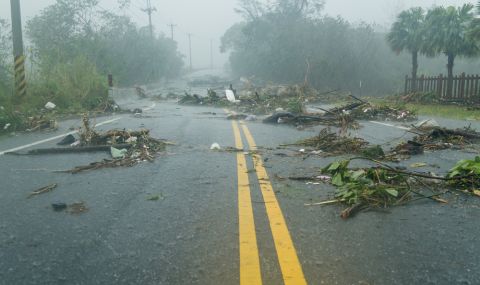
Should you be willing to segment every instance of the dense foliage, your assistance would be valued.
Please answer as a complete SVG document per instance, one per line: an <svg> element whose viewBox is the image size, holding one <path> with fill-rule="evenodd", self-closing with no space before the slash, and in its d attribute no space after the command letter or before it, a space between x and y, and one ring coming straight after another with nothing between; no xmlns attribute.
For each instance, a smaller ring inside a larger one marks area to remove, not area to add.
<svg viewBox="0 0 480 285"><path fill-rule="evenodd" d="M25 49L27 59L28 95L13 108L25 115L35 113L50 100L58 106L60 111L69 112L97 109L107 101L107 74L112 74L117 85L124 86L154 82L164 78L173 78L180 74L183 62L175 42L162 36L151 36L147 29L137 27L128 17L107 12L100 6L98 0L57 0L54 4L49 6L27 22L25 29L26 42L30 44ZM0 106L13 111L10 100L12 96L12 51L9 25L0 19ZM128 5L128 1L123 0L118 2L123 6Z"/></svg>
<svg viewBox="0 0 480 285"><path fill-rule="evenodd" d="M85 58L93 64L101 74L113 73L120 85L125 85L155 81L163 77L173 77L179 74L182 64L182 60L177 50L176 43L162 36L156 36L152 39L146 29L139 29L127 16L121 16L105 11L99 7L97 0L76 0L72 1L58 0L56 4L48 7L27 23L27 36L33 43L35 58L43 76L48 77L58 63L72 64L78 57Z"/></svg>

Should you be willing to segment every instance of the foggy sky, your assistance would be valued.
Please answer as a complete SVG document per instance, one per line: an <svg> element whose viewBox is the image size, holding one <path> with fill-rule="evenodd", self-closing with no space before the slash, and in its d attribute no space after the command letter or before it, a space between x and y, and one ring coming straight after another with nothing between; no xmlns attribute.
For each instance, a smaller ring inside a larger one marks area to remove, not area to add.
<svg viewBox="0 0 480 285"><path fill-rule="evenodd" d="M157 32L170 36L170 28L166 25L172 22L177 25L174 36L179 45L180 52L186 56L185 61L188 62L188 45L187 34L192 32L192 57L194 67L207 67L210 63L210 39L214 39L214 65L221 68L227 60L227 56L220 54L218 50L220 38L228 27L242 19L234 11L238 0L150 0L157 10L153 15L153 23ZM420 6L428 8L434 5L461 5L473 1L455 0L335 0L327 0L324 13L333 16L340 16L353 23L365 22L387 27L393 22L395 15L402 10L412 6ZM23 18L24 22L39 12L47 6L55 2L55 0L21 0ZM148 16L140 9L145 7L145 0L131 0L132 4L126 13L141 26L148 25ZM2 0L0 4L0 18L10 19L10 1ZM119 12L116 0L101 0L101 8Z"/></svg>

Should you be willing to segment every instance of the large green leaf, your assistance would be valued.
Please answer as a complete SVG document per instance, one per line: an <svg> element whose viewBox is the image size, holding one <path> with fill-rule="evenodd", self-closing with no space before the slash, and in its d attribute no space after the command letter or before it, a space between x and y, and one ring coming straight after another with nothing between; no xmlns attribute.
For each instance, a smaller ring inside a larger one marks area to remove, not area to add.
<svg viewBox="0 0 480 285"><path fill-rule="evenodd" d="M343 175L339 173L335 175L332 178L332 184L335 186L342 186L346 183L345 182L343 178Z"/></svg>
<svg viewBox="0 0 480 285"><path fill-rule="evenodd" d="M398 197L399 192L396 189L392 188L388 188L384 190L389 194L394 197Z"/></svg>

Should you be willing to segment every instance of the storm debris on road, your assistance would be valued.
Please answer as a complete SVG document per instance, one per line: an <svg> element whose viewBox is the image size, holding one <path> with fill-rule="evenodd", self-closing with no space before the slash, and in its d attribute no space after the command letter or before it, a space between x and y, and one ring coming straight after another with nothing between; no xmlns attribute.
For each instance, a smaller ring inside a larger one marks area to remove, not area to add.
<svg viewBox="0 0 480 285"><path fill-rule="evenodd" d="M86 206L85 202L75 202L71 204L69 204L62 202L56 202L51 204L52 207L54 211L58 212L65 211L73 215L78 215L86 212L90 209Z"/></svg>
<svg viewBox="0 0 480 285"><path fill-rule="evenodd" d="M409 121L413 121L417 119L417 116L414 111L409 110L403 107L379 106L374 105L369 103L370 104L365 105L360 108L353 109L350 114L354 118L360 120L376 120L399 121L405 122Z"/></svg>
<svg viewBox="0 0 480 285"><path fill-rule="evenodd" d="M250 86L238 92L234 92L233 87L230 87L221 95L212 89L207 89L207 96L202 96L195 94L190 94L186 92L184 96L179 99L178 104L200 105L204 105L222 107L231 107L239 112L257 115L271 114L277 110L287 111L296 114L305 114L305 103L320 100L322 94L315 89L304 85L269 85L257 88Z"/></svg>
<svg viewBox="0 0 480 285"><path fill-rule="evenodd" d="M325 128L320 131L318 135L313 137L298 141L292 144L282 145L283 146L303 146L311 148L311 151L322 151L321 153L326 156L329 156L345 154L354 154L359 153L363 150L365 150L369 143L361 138L339 135L333 132L329 128Z"/></svg>
<svg viewBox="0 0 480 285"><path fill-rule="evenodd" d="M393 157L398 156L402 156L407 158L412 155L416 155L423 154L424 152L423 144L414 141L408 140L410 141L400 143L395 147L394 147L390 153L390 156Z"/></svg>
<svg viewBox="0 0 480 285"><path fill-rule="evenodd" d="M158 195L152 195L148 196L146 200L149 201L155 201L164 200L164 196L160 194L156 194Z"/></svg>
<svg viewBox="0 0 480 285"><path fill-rule="evenodd" d="M75 135L74 137L73 134L70 134L66 136L59 142L58 141L57 145L65 146L63 145L70 145L76 141Z"/></svg>
<svg viewBox="0 0 480 285"><path fill-rule="evenodd" d="M417 142L423 144L425 149L432 150L436 150L440 149L451 148L455 146L459 146L461 147L469 144L473 144L480 141L480 133L468 127L463 129L455 129L455 130L444 128L434 128L426 133L422 134L413 139Z"/></svg>
<svg viewBox="0 0 480 285"><path fill-rule="evenodd" d="M291 124L297 126L301 126L324 125L341 127L354 128L352 129L359 128L359 124L355 121L348 115L343 114L337 115L328 115L330 114L322 115L294 114L289 112L276 112L263 120L264 123L271 124Z"/></svg>
<svg viewBox="0 0 480 285"><path fill-rule="evenodd" d="M338 203L342 203L349 206L340 213L342 218L346 219L363 210L377 208L386 208L401 205L422 199L428 199L440 203L448 203L448 201L439 197L451 191L455 191L480 196L477 190L480 186L480 156L472 160L460 160L446 175L441 176L431 173L413 172L391 166L377 160L359 157L347 160L335 161L322 169L322 173L332 178L326 181L336 187L335 198ZM375 165L369 167L355 168L348 167L353 160L365 160ZM309 180L318 180L315 176ZM329 200L326 204L332 204ZM320 205L325 203L316 203Z"/></svg>
<svg viewBox="0 0 480 285"><path fill-rule="evenodd" d="M248 115L240 113L233 112L227 116L227 120L243 120L247 118L248 116Z"/></svg>
<svg viewBox="0 0 480 285"><path fill-rule="evenodd" d="M49 185L41 188L37 190L30 193L27 198L31 198L31 197L43 194L49 192L53 191L58 186L55 182L54 184Z"/></svg>
<svg viewBox="0 0 480 285"><path fill-rule="evenodd" d="M54 202L56 203L52 203L51 205L54 211L55 211L59 212L64 210L67 209L67 204L62 202Z"/></svg>
<svg viewBox="0 0 480 285"><path fill-rule="evenodd" d="M466 159L458 161L456 164L449 172L447 176L450 180L449 182L452 187L455 187L459 190L465 190L470 192L477 196L480 196L479 188L480 190L480 157L478 156L471 160Z"/></svg>
<svg viewBox="0 0 480 285"><path fill-rule="evenodd" d="M221 150L221 145L220 147L219 143L212 143L211 147L210 145L210 150Z"/></svg>
<svg viewBox="0 0 480 285"><path fill-rule="evenodd" d="M147 97L145 89L143 89L143 88L139 86L135 86L135 90L138 97L141 98L142 98L142 99Z"/></svg>
<svg viewBox="0 0 480 285"><path fill-rule="evenodd" d="M90 209L86 206L85 202L77 202L70 204L67 208L67 212L73 215L78 215L86 212Z"/></svg>
<svg viewBox="0 0 480 285"><path fill-rule="evenodd" d="M138 163L144 161L148 161L153 162L156 153L165 150L167 144L172 144L162 140L152 138L149 134L149 130L144 129L137 131L115 130L111 130L102 133L96 131L90 127L89 117L84 116L83 121L83 127L80 133L80 141L82 146L109 146L108 150L112 153L113 160L108 159L98 162L94 162L85 166L79 166L65 172L74 174L90 170L94 170L102 168L129 167L133 166ZM125 146L118 150L118 144L124 144Z"/></svg>
<svg viewBox="0 0 480 285"><path fill-rule="evenodd" d="M28 117L26 123L26 131L28 132L32 132L42 130L54 130L58 129L58 122L55 120L50 118L43 115L39 115L39 116Z"/></svg>
<svg viewBox="0 0 480 285"><path fill-rule="evenodd" d="M229 101L225 97L221 97L217 95L217 93L213 90L208 88L207 92L207 96L205 97L195 94L192 95L186 92L185 91L185 95L178 100L178 104L185 105L194 105L215 106L220 107L229 105Z"/></svg>
<svg viewBox="0 0 480 285"><path fill-rule="evenodd" d="M403 205L408 202L420 199L430 199L437 202L446 203L447 201L438 197L446 192L440 192L435 188L439 185L432 187L430 185L432 180L438 180L447 181L446 177L439 177L429 174L425 174L401 170L375 160L367 159L377 165L363 168L349 168L349 164L353 159L349 160L335 161L323 169L322 173L327 174L332 176L330 183L337 188L335 194L335 198L340 202L348 206L341 214L342 219L348 218L360 211L375 208L387 208L393 206ZM419 185L423 190L432 192L426 195L419 190L412 189L414 185Z"/></svg>
<svg viewBox="0 0 480 285"><path fill-rule="evenodd" d="M396 155L404 155L406 156L422 154L426 151L432 151L448 149L461 149L467 146L480 142L480 133L468 127L461 129L450 129L438 127L421 128L416 128L413 132L417 134L413 139L406 142L401 143L391 150L391 154Z"/></svg>
<svg viewBox="0 0 480 285"><path fill-rule="evenodd" d="M328 109L317 107L307 108L307 104L321 100L324 93L305 85L266 85L268 86L258 88L250 86L234 94L236 100L233 102L232 91L228 90L231 98L228 100L225 94L220 95L210 88L207 96L186 93L178 102L180 104L201 105L221 107L228 107L238 112L240 119L256 119L247 114L258 115L268 115L262 122L276 124L291 124L299 127L315 125L341 126L345 124L352 128L360 127L356 120L378 120L409 121L417 119L415 112L402 107L380 106L375 105L349 94L349 99L354 101L344 105ZM323 113L315 112L311 109L320 109ZM235 119L232 115L229 119Z"/></svg>

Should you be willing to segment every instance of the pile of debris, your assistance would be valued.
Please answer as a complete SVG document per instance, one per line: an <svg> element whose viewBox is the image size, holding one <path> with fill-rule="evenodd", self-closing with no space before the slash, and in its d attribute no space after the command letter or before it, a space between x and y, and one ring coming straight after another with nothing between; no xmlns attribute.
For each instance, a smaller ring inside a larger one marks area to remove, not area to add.
<svg viewBox="0 0 480 285"><path fill-rule="evenodd" d="M366 104L360 108L352 109L351 113L350 113L353 118L360 120L376 120L399 121L405 122L409 121L413 121L417 119L417 115L412 111L405 108L398 107L396 108L388 106L377 106L370 104Z"/></svg>
<svg viewBox="0 0 480 285"><path fill-rule="evenodd" d="M414 155L423 154L424 150L431 151L450 149L460 149L468 145L480 142L480 133L468 127L461 129L451 129L436 127L427 129L417 129L414 131L417 135L413 139L398 145L392 150L392 154L405 155Z"/></svg>
<svg viewBox="0 0 480 285"><path fill-rule="evenodd" d="M135 91L138 97L141 99L147 98L146 90L143 88L139 86L135 86Z"/></svg>
<svg viewBox="0 0 480 285"><path fill-rule="evenodd" d="M178 100L178 104L187 105L196 105L215 106L220 107L229 105L229 102L226 97L221 97L216 94L218 93L211 89L208 89L206 98L199 95L195 94L192 95L186 92L184 96L179 98Z"/></svg>
<svg viewBox="0 0 480 285"><path fill-rule="evenodd" d="M185 93L185 96L179 99L178 104L202 105L217 106L223 107L228 105L237 111L257 115L268 114L280 109L295 113L304 113L305 109L305 103L311 101L315 101L319 99L319 92L312 88L301 85L270 85L260 88L255 88L250 86L238 92L230 85L229 89L225 90L225 94L219 94L212 89L208 89L208 95L204 97L194 94Z"/></svg>
<svg viewBox="0 0 480 285"><path fill-rule="evenodd" d="M26 124L26 131L28 132L32 132L42 130L54 130L58 129L58 122L55 120L48 117L44 115L37 115L39 116L28 117L25 124Z"/></svg>
<svg viewBox="0 0 480 285"><path fill-rule="evenodd" d="M354 120L352 116L348 114L348 112L365 104L364 102L355 102L341 107L337 107L326 110L326 109L317 108L325 112L324 114L294 114L296 113L282 111L276 112L263 120L264 123L285 124L292 124L296 126L303 126L316 125L320 124L324 125L341 127L342 129L351 128L355 129L359 128L359 124Z"/></svg>
<svg viewBox="0 0 480 285"><path fill-rule="evenodd" d="M301 85L268 85L268 86L260 88L249 87L239 92L238 98L240 102L237 106L240 111L247 112L254 114L267 114L279 109L286 110L293 113L304 113L304 104L312 98L318 98L315 96L319 93L315 89Z"/></svg>
<svg viewBox="0 0 480 285"><path fill-rule="evenodd" d="M429 173L411 172L385 164L373 159L366 159L375 165L370 167L356 168L350 168L349 164L354 159L333 162L322 170L323 175L310 178L316 180L326 181L336 187L335 200L327 201L307 205L323 205L341 203L349 206L341 212L341 217L345 219L360 211L375 208L384 208L401 205L421 199L428 199L440 203L449 203L440 196L450 191L459 191L468 195L480 196L480 191L476 190L480 187L480 156L472 160L461 160L444 176L439 176ZM357 160L366 158L353 158Z"/></svg>
<svg viewBox="0 0 480 285"><path fill-rule="evenodd" d="M304 139L292 144L291 144L281 146L302 146L310 148L314 151L321 151L322 154L327 155L354 154L361 153L369 144L368 142L360 138L347 136L338 135L330 130L329 128L323 128L318 135L311 138Z"/></svg>
<svg viewBox="0 0 480 285"><path fill-rule="evenodd" d="M342 106L329 109L315 108L324 111L323 114L307 112L306 104L320 100L327 94L337 91L330 91L326 93L321 93L317 90L306 85L300 85L270 85L260 88L255 88L250 85L238 92L234 91L232 86L225 91L225 95L221 96L209 88L207 97L203 97L196 94L191 95L187 93L177 102L180 104L201 105L216 106L223 107L227 106L240 113L256 115L271 114L263 121L266 123L285 123L300 126L320 124L341 127L348 124L351 128L359 127L355 120L375 120L380 119L384 120L407 121L416 119L415 113L409 110L384 106L375 106L352 95L348 96L355 101Z"/></svg>
<svg viewBox="0 0 480 285"><path fill-rule="evenodd" d="M125 166L130 167L144 161L148 161L153 162L157 153L164 151L167 145L173 144L163 140L152 138L149 130L144 129L136 131L118 130L111 130L104 132L98 132L91 126L88 116L83 115L83 126L79 133L78 141L73 134L69 134L56 144L63 147L54 148L34 149L24 153L11 152L7 154L18 155L33 155L56 154L92 152L104 151L111 153L112 159L105 159L99 162L95 162L85 166L79 166L63 172L75 174L80 172L104 168L109 168Z"/></svg>
<svg viewBox="0 0 480 285"><path fill-rule="evenodd" d="M473 194L476 196L480 196L480 178L480 157L476 156L473 160L460 160L449 172L447 176L448 181L450 186L454 187L460 191L465 191Z"/></svg>
<svg viewBox="0 0 480 285"><path fill-rule="evenodd" d="M89 170L93 170L101 168L109 168L125 166L130 167L142 161L148 161L152 162L155 158L155 154L165 150L167 143L166 141L153 138L149 136L149 130L142 129L138 131L112 130L101 133L94 130L90 125L89 117L85 115L83 118L83 126L80 133L79 148L83 148L97 150L102 150L109 149L113 159L105 159L100 162L95 162L85 166L79 166L65 172L73 174Z"/></svg>

